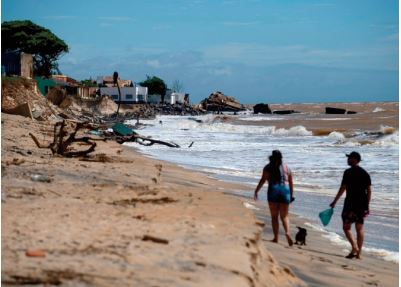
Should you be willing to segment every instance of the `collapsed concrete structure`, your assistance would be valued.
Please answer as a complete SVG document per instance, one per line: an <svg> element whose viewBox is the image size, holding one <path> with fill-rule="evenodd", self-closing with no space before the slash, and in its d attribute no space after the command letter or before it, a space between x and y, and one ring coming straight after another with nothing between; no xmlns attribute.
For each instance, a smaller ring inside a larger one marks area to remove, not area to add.
<svg viewBox="0 0 401 287"><path fill-rule="evenodd" d="M203 100L200 104L201 108L207 111L220 112L226 111L231 112L237 112L245 109L246 108L233 97L227 96L222 93L223 92L217 91L213 93L209 95L209 97Z"/></svg>

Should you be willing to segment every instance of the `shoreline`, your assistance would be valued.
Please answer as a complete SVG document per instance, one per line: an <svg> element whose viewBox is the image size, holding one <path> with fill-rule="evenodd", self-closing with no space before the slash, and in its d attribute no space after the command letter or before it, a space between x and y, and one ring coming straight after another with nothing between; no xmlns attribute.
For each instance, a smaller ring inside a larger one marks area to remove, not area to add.
<svg viewBox="0 0 401 287"><path fill-rule="evenodd" d="M311 231L307 239L308 245L315 249L293 248L296 252L290 252L285 244L271 244L268 218L264 209L257 213L252 212L242 199L229 192L233 190L243 190L244 186L212 178L205 173L187 169L171 163L150 158L132 149L113 143L99 144L96 154L105 154L106 162L90 161L52 157L47 150L38 150L26 135L28 129L35 134L45 129L46 124L3 114L2 159L3 170L2 175L2 276L3 284L54 284L63 283L105 286L116 283L126 285L135 282L143 286L161 285L176 286L221 286L222 282L232 286L318 286L323 282L332 283L340 276L345 284L351 285L362 282L367 285L394 286L394 280L398 278L398 264L389 264L379 259L373 258L355 263L344 260L339 254L324 254L317 233ZM32 182L31 173L49 174L51 182ZM43 250L46 256L42 258L28 257L24 254L30 248ZM330 272L316 272L313 268L319 268ZM25 140L18 142L19 137ZM346 277L342 272L348 272Z"/></svg>
<svg viewBox="0 0 401 287"><path fill-rule="evenodd" d="M227 178L227 175L217 174L210 171L205 171L197 169L194 165L190 165L171 163L186 169L205 174L210 178L225 183L239 185L237 189L226 192L225 193L231 196L239 197L254 206L255 203L252 198L252 193L257 183L255 179L255 184L245 183L241 183L237 180ZM308 228L321 229L316 232L320 232L323 236L327 236L327 242L337 248L345 245L348 246L348 242L343 234L336 232L333 230L324 230L316 216L316 219L309 218L290 210L290 214L302 220L309 221L310 227ZM394 251L390 249L384 249L377 247L366 247L365 243L365 249L368 254L376 259L396 264L400 264L397 260L396 263L393 258L399 255L399 251ZM147 154L145 154L138 150L143 155L152 159L156 159L157 158ZM297 187L298 192L305 192L298 188ZM126 148L136 148L131 145ZM323 195L330 198L333 195ZM339 210L335 216L339 216ZM261 198L266 199L262 194ZM343 206L340 202L339 207ZM387 256L390 259L386 259ZM262 200L260 199L258 203Z"/></svg>
<svg viewBox="0 0 401 287"><path fill-rule="evenodd" d="M281 266L288 269L289 274L292 274L302 280L308 286L314 287L327 286L331 287L344 286L394 286L398 283L399 273L399 262L395 262L390 260L386 260L382 257L374 255L371 251L364 251L362 260L351 260L344 258L348 253L349 244L342 235L341 238L347 247L332 242L328 236L331 232L319 230L305 218L290 211L291 228L293 240L297 231L296 226L302 226L308 230L307 242L307 246L298 246L288 247L282 229L280 221L280 230L281 242L278 244L271 243L272 231L270 225L270 217L267 205L260 200L256 202L252 199L251 195L252 187L249 185L241 185L234 191L225 191L224 193L228 195L240 198L246 208L253 211L257 219L265 224L263 231L262 240L267 250L272 253ZM226 181L217 177L212 173L200 171L184 165L179 165L184 168L203 173L221 182L227 182L231 184L238 184L233 181Z"/></svg>
<svg viewBox="0 0 401 287"><path fill-rule="evenodd" d="M325 230L321 224L316 218L316 220L308 218L291 210L291 205L289 210L290 217L295 218L295 222L298 224L303 221L302 225L305 225L308 230L312 230L317 233L326 240L326 244L330 245L337 249L345 250L349 247L349 243L343 234L339 234L333 231ZM399 255L399 251L393 251L385 249L381 249L373 247L367 247L365 243L364 248L364 254L375 259L389 263L398 265L399 263L398 259ZM248 208L255 210L255 215L259 218L264 216L260 212L260 210L264 210L267 218L265 221L270 220L268 206L263 204L267 201L260 199L257 202L253 201L252 196L247 196L239 192L228 192L227 194L238 197L242 198ZM336 213L334 216L340 217L340 213ZM293 228L293 232L297 232L297 228ZM349 253L345 251L345 255ZM366 233L365 235L365 242L366 240ZM395 256L397 259L395 260Z"/></svg>
<svg viewBox="0 0 401 287"><path fill-rule="evenodd" d="M49 139L50 123L33 121L22 117L2 114L2 282L5 286L30 284L49 285L129 286L133 284L143 286L221 286L222 281L228 286L306 286L303 282L278 264L263 245L261 224L251 211L246 210L239 199L225 195L222 191L235 189L237 185L222 182L209 178L203 174L182 168L170 163L151 159L113 142L99 142L94 153L87 159L53 157L48 149L38 149L28 135L28 131L39 136L41 142Z"/></svg>
<svg viewBox="0 0 401 287"><path fill-rule="evenodd" d="M284 234L282 225L280 220L279 239L279 243L271 243L272 233L269 210L266 202L255 202L251 199L247 198L242 195L233 195L240 197L244 201L247 208L252 209L257 219L266 223L262 239L266 247L273 255L283 268L289 268L293 274L305 282L308 286L313 287L327 286L331 287L344 286L397 286L399 275L399 263L391 262L375 256L367 252L363 252L361 260L354 259L350 260L345 258L349 251L350 246L344 247L331 243L329 239L325 237L323 232L312 227L305 218L290 212L290 224L291 234L294 240L297 231L296 226L300 226L307 229L306 246L296 245L288 247Z"/></svg>

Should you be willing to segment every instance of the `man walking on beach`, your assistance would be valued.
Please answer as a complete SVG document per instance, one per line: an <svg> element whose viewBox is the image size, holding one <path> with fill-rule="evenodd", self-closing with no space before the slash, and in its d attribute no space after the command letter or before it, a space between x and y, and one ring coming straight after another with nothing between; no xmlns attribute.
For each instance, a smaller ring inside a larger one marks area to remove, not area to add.
<svg viewBox="0 0 401 287"><path fill-rule="evenodd" d="M351 167L344 172L341 185L337 194L334 200L330 205L333 209L337 202L344 192L346 190L346 196L342 213L343 227L344 232L352 248L351 252L345 257L351 259L354 257L360 259L364 237L364 232L363 228L364 220L369 213L369 206L371 198L371 180L369 174L364 169L359 166L359 162L361 161L361 155L354 151L346 155L348 158L347 163ZM357 242L355 243L352 233L351 227L354 222L357 235Z"/></svg>

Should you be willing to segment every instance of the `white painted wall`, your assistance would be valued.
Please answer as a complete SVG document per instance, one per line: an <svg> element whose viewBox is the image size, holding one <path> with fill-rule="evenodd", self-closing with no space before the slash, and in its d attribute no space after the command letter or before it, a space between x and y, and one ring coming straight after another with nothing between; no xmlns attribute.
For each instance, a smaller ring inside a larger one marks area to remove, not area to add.
<svg viewBox="0 0 401 287"><path fill-rule="evenodd" d="M178 93L175 92L171 94L175 97L175 103L179 103L183 104L184 103L185 93Z"/></svg>
<svg viewBox="0 0 401 287"><path fill-rule="evenodd" d="M148 88L146 87L136 86L136 97L137 101L141 101L148 102Z"/></svg>
<svg viewBox="0 0 401 287"><path fill-rule="evenodd" d="M137 102L136 89L135 87L122 87L120 88L121 94L121 101L124 102ZM101 87L100 90L101 95L107 95L112 96L114 101L118 101L118 95L119 97L118 88L116 87Z"/></svg>

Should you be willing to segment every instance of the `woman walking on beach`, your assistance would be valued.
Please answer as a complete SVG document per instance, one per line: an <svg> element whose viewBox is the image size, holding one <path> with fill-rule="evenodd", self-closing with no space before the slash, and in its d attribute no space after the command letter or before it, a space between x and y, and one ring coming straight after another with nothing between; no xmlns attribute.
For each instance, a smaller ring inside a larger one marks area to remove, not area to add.
<svg viewBox="0 0 401 287"><path fill-rule="evenodd" d="M269 156L269 163L264 167L262 176L255 190L254 199L257 200L259 191L267 180L268 184L268 202L271 215L272 225L274 236L272 242L278 243L279 221L279 216L280 216L285 232L285 233L289 246L294 245L290 235L289 226L289 218L288 213L289 209L289 205L294 199L294 193L292 175L290 170L287 165L282 162L282 153L278 150L273 150L271 156Z"/></svg>

